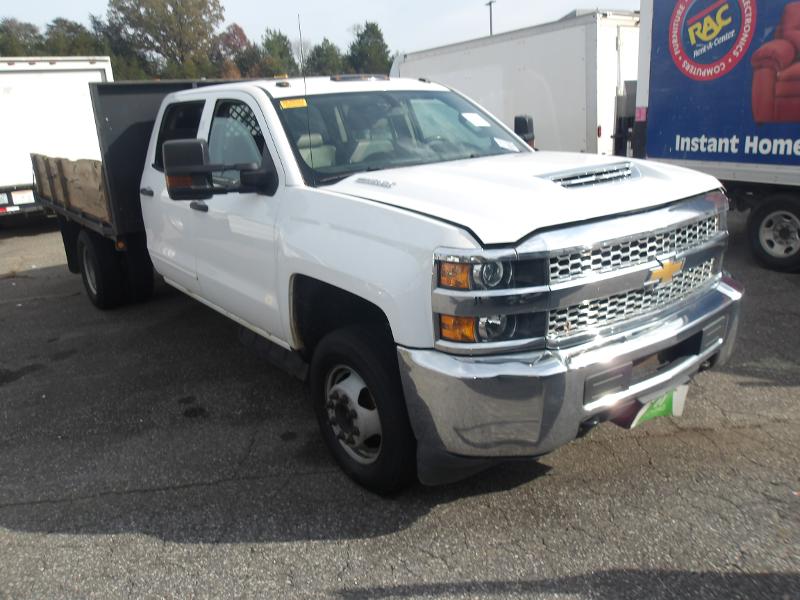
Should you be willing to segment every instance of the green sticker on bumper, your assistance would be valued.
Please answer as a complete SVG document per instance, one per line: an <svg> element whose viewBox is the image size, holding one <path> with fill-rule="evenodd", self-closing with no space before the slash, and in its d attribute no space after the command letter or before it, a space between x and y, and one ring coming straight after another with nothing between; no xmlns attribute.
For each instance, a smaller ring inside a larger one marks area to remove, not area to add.
<svg viewBox="0 0 800 600"><path fill-rule="evenodd" d="M639 412L633 421L630 427L635 427L642 423L659 417L670 416L682 416L689 385L683 385L674 390L657 399L642 406Z"/></svg>
<svg viewBox="0 0 800 600"><path fill-rule="evenodd" d="M651 420L658 417L671 416L672 412L673 392L670 392L661 398L645 406L644 411L637 421L640 423Z"/></svg>

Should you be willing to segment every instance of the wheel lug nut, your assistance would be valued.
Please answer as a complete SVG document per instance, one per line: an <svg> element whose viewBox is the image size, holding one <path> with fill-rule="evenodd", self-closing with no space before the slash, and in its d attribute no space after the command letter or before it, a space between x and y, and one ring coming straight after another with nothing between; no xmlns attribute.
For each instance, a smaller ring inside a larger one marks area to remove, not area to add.
<svg viewBox="0 0 800 600"><path fill-rule="evenodd" d="M352 419L356 419L358 415L357 411L351 409L349 413L349 417Z"/></svg>

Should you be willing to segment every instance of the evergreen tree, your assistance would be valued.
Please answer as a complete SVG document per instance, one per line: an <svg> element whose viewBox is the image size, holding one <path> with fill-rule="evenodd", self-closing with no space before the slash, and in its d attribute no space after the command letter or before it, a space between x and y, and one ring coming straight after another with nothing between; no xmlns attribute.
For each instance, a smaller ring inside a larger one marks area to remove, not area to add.
<svg viewBox="0 0 800 600"><path fill-rule="evenodd" d="M306 73L309 75L332 75L342 73L344 64L342 55L338 47L325 37L321 43L313 47L307 57L306 62Z"/></svg>
<svg viewBox="0 0 800 600"><path fill-rule="evenodd" d="M267 29L262 39L263 63L262 76L273 76L286 75L293 76L299 74L299 69L294 57L291 42L287 36L278 30Z"/></svg>
<svg viewBox="0 0 800 600"><path fill-rule="evenodd" d="M363 26L356 26L356 37L349 47L348 61L352 69L357 73L388 74L391 66L389 50L380 28L377 23L367 21Z"/></svg>

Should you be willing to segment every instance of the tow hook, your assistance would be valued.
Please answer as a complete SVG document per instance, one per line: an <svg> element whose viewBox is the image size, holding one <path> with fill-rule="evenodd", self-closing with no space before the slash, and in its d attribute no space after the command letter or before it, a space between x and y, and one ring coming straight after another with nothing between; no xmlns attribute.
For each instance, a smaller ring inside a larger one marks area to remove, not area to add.
<svg viewBox="0 0 800 600"><path fill-rule="evenodd" d="M602 422L598 416L596 416L580 424L577 436L578 439L582 438L588 434L588 433Z"/></svg>

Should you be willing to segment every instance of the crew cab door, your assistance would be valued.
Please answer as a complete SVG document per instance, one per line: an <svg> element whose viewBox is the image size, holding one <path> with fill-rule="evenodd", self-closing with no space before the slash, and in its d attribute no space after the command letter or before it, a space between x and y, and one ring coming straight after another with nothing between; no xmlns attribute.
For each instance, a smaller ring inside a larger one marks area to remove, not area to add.
<svg viewBox="0 0 800 600"><path fill-rule="evenodd" d="M193 293L199 291L193 235L194 226L198 213L192 209L190 203L170 199L163 170L162 146L165 141L197 137L205 104L205 100L193 100L168 104L160 115L159 130L155 143L151 142L140 185L140 199L149 253L156 271L173 283Z"/></svg>
<svg viewBox="0 0 800 600"><path fill-rule="evenodd" d="M198 276L202 297L217 307L274 338L284 339L276 291L276 218L283 195L283 187L280 182L274 196L257 193L233 192L215 195L205 202L208 210L199 217L194 237ZM261 163L269 152L280 176L281 169L261 108L249 94L242 92L224 92L209 98L204 125L211 164ZM240 172L234 170L214 173L214 184L223 187L236 187L239 183Z"/></svg>

